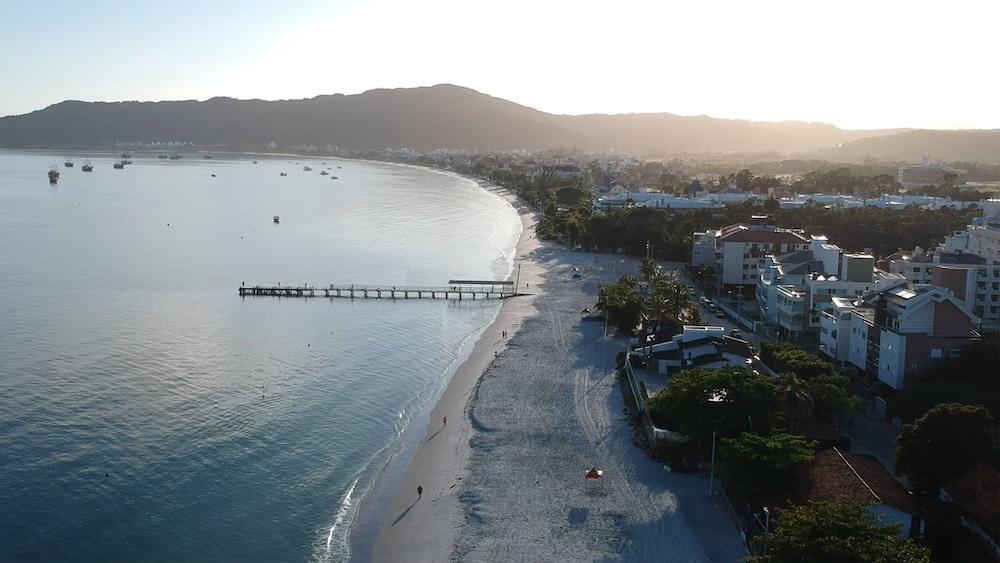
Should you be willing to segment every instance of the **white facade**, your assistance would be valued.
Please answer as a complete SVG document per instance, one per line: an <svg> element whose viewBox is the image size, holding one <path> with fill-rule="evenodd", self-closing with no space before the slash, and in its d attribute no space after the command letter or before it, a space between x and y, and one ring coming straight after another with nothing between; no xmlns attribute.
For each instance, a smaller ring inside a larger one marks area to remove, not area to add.
<svg viewBox="0 0 1000 563"><path fill-rule="evenodd" d="M878 376L879 380L895 389L901 389L906 370L905 362L906 354L906 335L885 330L881 330L879 349L879 355Z"/></svg>
<svg viewBox="0 0 1000 563"><path fill-rule="evenodd" d="M960 298L981 321L983 328L1000 328L1000 262L969 254L937 253L929 255L905 256L890 263L890 270L904 276L915 284L931 284L936 268L960 269L968 272L964 289L959 294Z"/></svg>
<svg viewBox="0 0 1000 563"><path fill-rule="evenodd" d="M720 231L718 230L708 230L704 232L694 232L693 237L692 260L692 266L713 266L717 265L719 258L717 247L717 241Z"/></svg>
<svg viewBox="0 0 1000 563"><path fill-rule="evenodd" d="M822 312L820 316L820 352L843 365L850 361L850 347L853 325L852 321L854 306L852 300L844 298L835 297L832 301L830 310Z"/></svg>
<svg viewBox="0 0 1000 563"><path fill-rule="evenodd" d="M864 371L866 369L867 357L867 349L869 325L864 318L861 312L857 311L851 311L849 346L848 361L860 370Z"/></svg>

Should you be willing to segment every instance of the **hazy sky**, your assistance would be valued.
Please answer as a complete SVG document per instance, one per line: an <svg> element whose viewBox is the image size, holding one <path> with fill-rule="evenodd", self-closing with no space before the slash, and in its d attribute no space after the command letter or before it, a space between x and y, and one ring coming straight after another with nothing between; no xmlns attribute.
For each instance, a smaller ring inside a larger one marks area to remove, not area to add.
<svg viewBox="0 0 1000 563"><path fill-rule="evenodd" d="M474 0L224 1L0 0L0 115L25 113L65 99L100 100L204 99L221 95L243 98L286 99L336 93L357 93L373 88L454 83L553 113L666 112L764 120L790 119L829 122L844 127L1000 128L1000 1L898 1L742 0L729 2L701 0L617 1Z"/></svg>

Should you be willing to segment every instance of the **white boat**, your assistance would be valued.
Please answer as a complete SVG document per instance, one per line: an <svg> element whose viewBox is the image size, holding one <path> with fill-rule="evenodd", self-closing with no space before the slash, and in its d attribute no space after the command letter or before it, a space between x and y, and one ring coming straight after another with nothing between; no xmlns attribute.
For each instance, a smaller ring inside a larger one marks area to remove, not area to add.
<svg viewBox="0 0 1000 563"><path fill-rule="evenodd" d="M283 177L288 175L287 174L286 172L282 172L278 175L281 176Z"/></svg>
<svg viewBox="0 0 1000 563"><path fill-rule="evenodd" d="M304 166L303 169L303 171L312 171L312 168L308 166Z"/></svg>
<svg viewBox="0 0 1000 563"><path fill-rule="evenodd" d="M280 218L278 215L274 215L276 216L273 216L273 222L276 224L280 223Z"/></svg>
<svg viewBox="0 0 1000 563"><path fill-rule="evenodd" d="M325 176L330 174L325 170L324 170L320 172L320 176L321 175Z"/></svg>

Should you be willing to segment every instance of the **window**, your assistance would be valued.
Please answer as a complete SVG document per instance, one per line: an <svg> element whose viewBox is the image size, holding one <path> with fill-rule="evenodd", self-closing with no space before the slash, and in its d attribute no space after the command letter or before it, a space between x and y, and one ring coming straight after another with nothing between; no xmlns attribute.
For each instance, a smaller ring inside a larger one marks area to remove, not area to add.
<svg viewBox="0 0 1000 563"><path fill-rule="evenodd" d="M930 357L933 358L940 358L943 356L942 351L942 349L938 348L932 348L930 351Z"/></svg>
<svg viewBox="0 0 1000 563"><path fill-rule="evenodd" d="M951 359L955 359L960 357L961 350L959 349L949 349L948 352L948 358Z"/></svg>
<svg viewBox="0 0 1000 563"><path fill-rule="evenodd" d="M916 266L912 268L912 270L915 274L916 273L921 271L921 267L916 267Z"/></svg>

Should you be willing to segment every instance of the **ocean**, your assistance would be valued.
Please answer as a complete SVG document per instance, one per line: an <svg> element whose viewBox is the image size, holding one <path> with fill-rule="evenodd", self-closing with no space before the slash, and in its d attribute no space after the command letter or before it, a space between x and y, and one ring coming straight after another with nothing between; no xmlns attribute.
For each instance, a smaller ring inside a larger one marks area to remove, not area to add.
<svg viewBox="0 0 1000 563"><path fill-rule="evenodd" d="M361 497L386 462L399 452L406 428L432 405L464 349L498 313L498 301L240 298L240 283L443 285L450 279L504 279L513 269L513 250L522 228L516 211L503 199L458 176L412 167L348 160L274 156L192 157L171 161L137 153L125 170L113 170L114 154L0 151L0 560L267 561L344 560L348 554L350 524ZM57 185L49 185L45 172L54 164L62 174ZM80 171L86 157L94 163L94 172ZM68 156L76 162L72 169L61 165Z"/></svg>

